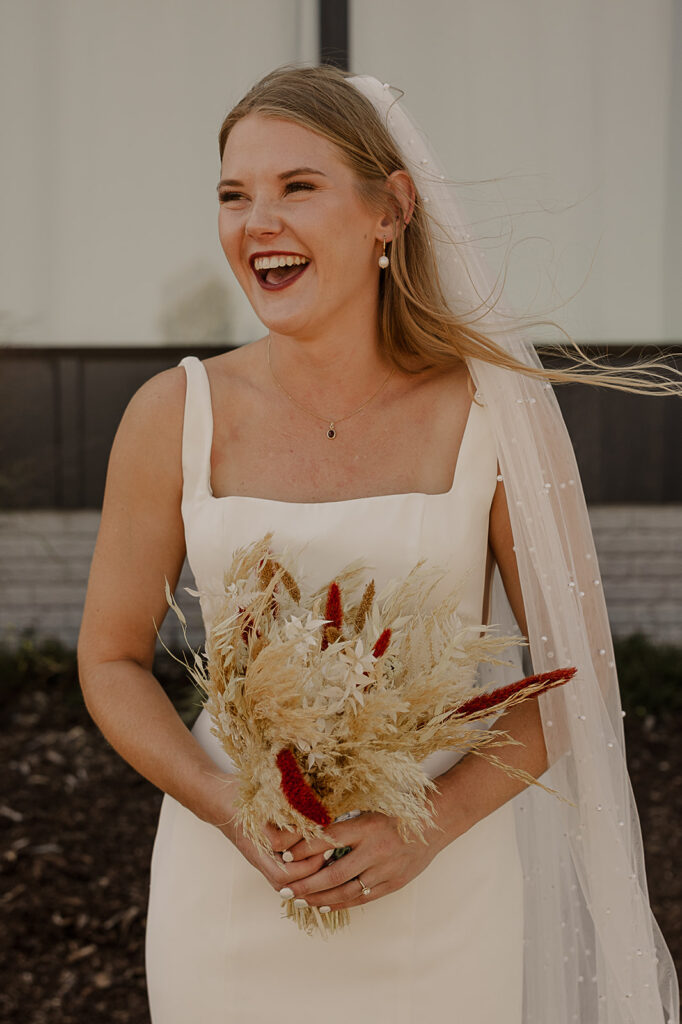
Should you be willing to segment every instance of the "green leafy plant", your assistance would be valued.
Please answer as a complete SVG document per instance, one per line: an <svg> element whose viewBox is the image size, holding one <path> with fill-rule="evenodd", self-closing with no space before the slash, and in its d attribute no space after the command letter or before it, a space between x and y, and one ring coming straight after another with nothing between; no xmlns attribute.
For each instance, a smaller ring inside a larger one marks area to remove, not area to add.
<svg viewBox="0 0 682 1024"><path fill-rule="evenodd" d="M614 645L623 707L628 712L642 718L649 714L659 715L663 714L676 715L682 714L682 648L677 646L656 644L642 634L636 634L614 641Z"/></svg>
<svg viewBox="0 0 682 1024"><path fill-rule="evenodd" d="M3 707L10 704L29 688L57 688L70 701L83 703L78 682L76 653L56 639L36 637L33 631L24 631L13 641L7 640L0 644L0 703Z"/></svg>

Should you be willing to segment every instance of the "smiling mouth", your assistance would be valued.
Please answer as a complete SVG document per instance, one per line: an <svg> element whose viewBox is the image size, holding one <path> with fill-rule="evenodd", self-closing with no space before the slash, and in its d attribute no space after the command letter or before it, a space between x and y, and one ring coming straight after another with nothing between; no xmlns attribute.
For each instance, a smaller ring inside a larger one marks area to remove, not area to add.
<svg viewBox="0 0 682 1024"><path fill-rule="evenodd" d="M304 273L310 262L309 258L294 254L274 254L265 256L259 256L251 259L251 265L260 285L266 290L280 290L290 285Z"/></svg>

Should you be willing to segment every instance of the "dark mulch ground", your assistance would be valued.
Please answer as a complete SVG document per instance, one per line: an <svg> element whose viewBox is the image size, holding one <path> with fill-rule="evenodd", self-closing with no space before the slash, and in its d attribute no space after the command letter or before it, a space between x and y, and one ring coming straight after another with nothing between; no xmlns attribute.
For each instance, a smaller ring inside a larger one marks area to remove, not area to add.
<svg viewBox="0 0 682 1024"><path fill-rule="evenodd" d="M112 1024L148 1024L144 971L144 930L150 856L161 795L116 756L88 717L72 686L44 685L15 692L4 704L5 729L0 744L4 778L0 799L2 940L9 949L0 958L0 1020L20 1024ZM652 906L678 966L682 966L682 885L678 869L682 858L682 746L678 741L682 718L677 714L664 718L631 714L625 719L631 776L641 816Z"/></svg>

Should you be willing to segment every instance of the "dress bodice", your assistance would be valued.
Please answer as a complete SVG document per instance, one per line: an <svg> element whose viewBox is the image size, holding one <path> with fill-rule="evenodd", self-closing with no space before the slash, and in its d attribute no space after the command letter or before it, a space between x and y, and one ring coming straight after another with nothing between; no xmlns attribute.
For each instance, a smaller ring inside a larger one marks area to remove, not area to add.
<svg viewBox="0 0 682 1024"><path fill-rule="evenodd" d="M194 356L181 361L187 375L182 452L183 480L182 510L188 560L201 596L202 617L206 628L211 622L221 590L224 569L229 565L234 551L273 531L273 550L289 547L301 552L299 561L309 586L315 588L330 581L347 564L362 558L375 581L377 593L393 578L405 576L421 558L446 572L430 599L435 603L455 586L460 592L459 614L466 624L482 623L488 544L489 514L497 476L497 455L486 408L472 401L450 489L440 495L417 492L380 495L325 502L303 503L247 496L214 497L211 487L211 453L213 425L210 385L204 365Z"/></svg>

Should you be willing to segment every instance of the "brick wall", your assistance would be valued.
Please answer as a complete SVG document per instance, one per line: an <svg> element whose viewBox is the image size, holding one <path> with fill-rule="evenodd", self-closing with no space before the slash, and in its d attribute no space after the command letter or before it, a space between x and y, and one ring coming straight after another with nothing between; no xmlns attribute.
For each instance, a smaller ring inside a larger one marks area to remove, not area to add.
<svg viewBox="0 0 682 1024"><path fill-rule="evenodd" d="M43 635L58 638L70 646L76 643L90 560L100 517L94 510L0 512L0 640L10 639L28 627ZM605 506L593 506L590 512L612 627L615 635L624 636L640 630L656 640L682 645L682 506ZM197 601L185 594L183 588L194 584L186 565L176 594L189 621L191 642L197 646L201 640L201 625ZM177 648L181 642L181 632L175 616L169 612L161 631L165 644Z"/></svg>

